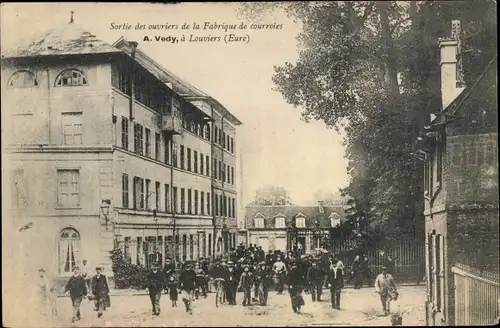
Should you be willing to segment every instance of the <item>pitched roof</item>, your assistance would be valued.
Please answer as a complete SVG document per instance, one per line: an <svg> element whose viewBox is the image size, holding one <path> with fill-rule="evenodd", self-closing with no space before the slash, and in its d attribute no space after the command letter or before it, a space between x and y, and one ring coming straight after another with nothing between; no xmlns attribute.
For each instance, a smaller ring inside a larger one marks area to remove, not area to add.
<svg viewBox="0 0 500 328"><path fill-rule="evenodd" d="M243 123L238 119L218 101L192 85L183 80L171 71L161 66L146 54L139 49L136 49L136 55L135 60L142 66L162 82L171 84L174 91L187 100L204 100L210 103L217 108L226 119L231 120L229 121L237 126ZM124 37L120 37L117 41L114 42L113 46L122 51L130 55L131 53L130 41L126 40Z"/></svg>
<svg viewBox="0 0 500 328"><path fill-rule="evenodd" d="M245 208L245 213L246 227L250 229L254 228L254 218L259 217L264 218L264 227L268 229L274 229L275 225L275 218L282 215L285 217L285 222L286 226L290 225L296 215L300 213L304 215L306 219L306 228L314 228L316 220L318 220L321 228L330 228L331 226L330 216L334 213L338 214L343 221L345 217L345 215L343 206L323 206L323 213L320 212L320 208L318 205L314 206L297 206L293 205L267 206L250 205Z"/></svg>
<svg viewBox="0 0 500 328"><path fill-rule="evenodd" d="M481 81L485 80L485 76L489 73L493 73L495 68L497 67L497 53L486 66L482 74L478 77L474 83L468 86L462 91L458 97L454 99L452 103L443 110L448 114L453 115L457 114L457 112L461 107L461 106L467 99L480 83Z"/></svg>
<svg viewBox="0 0 500 328"><path fill-rule="evenodd" d="M67 23L48 31L36 37L26 45L13 49L2 51L3 58L43 56L56 55L70 55L89 54L112 53L119 53L120 50L99 39L95 35L88 31L83 29L74 23Z"/></svg>

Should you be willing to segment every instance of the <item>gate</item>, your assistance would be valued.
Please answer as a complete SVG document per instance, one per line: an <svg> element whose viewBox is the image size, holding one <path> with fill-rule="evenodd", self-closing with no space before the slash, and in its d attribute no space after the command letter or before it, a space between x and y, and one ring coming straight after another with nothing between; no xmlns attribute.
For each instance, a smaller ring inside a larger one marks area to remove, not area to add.
<svg viewBox="0 0 500 328"><path fill-rule="evenodd" d="M455 284L455 325L490 325L498 323L500 314L499 311L499 274L485 273L475 269L461 265L452 267Z"/></svg>

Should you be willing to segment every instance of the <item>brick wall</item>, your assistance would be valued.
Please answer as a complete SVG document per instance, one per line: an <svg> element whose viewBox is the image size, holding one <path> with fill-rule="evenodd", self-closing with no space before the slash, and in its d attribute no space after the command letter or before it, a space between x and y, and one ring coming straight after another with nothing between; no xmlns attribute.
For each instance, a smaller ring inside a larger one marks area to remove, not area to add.
<svg viewBox="0 0 500 328"><path fill-rule="evenodd" d="M448 137L447 142L447 154L445 182L447 194L447 203L489 203L498 204L498 133L466 135Z"/></svg>

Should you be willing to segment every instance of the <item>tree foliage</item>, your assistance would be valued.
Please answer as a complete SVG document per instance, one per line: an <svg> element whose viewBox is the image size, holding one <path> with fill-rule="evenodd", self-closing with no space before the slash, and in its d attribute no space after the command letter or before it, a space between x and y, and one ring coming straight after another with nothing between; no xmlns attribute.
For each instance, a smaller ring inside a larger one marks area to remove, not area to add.
<svg viewBox="0 0 500 328"><path fill-rule="evenodd" d="M117 248L110 252L111 253L112 267L113 272L115 281L115 285L118 289L129 288L141 289L145 289L147 285L147 277L149 272L146 268L136 265L132 264L124 255L121 249Z"/></svg>
<svg viewBox="0 0 500 328"><path fill-rule="evenodd" d="M288 103L301 110L301 114L305 121L313 119L323 121L326 125L339 131L341 126L345 132L344 144L348 161L349 186L341 192L353 199L349 216L356 222L362 222L361 229L388 231L396 233L412 233L423 227L423 168L411 155L413 143L431 113L441 111L440 90L440 76L438 38L451 36L451 20L460 20L463 28L462 40L464 48L470 49L464 63L468 83L474 80L496 52L496 5L493 0L438 2L417 1L407 2L383 1L332 2L244 3L240 12L249 18L280 8L303 27L298 36L299 55L296 63L287 62L275 68L273 79L277 89Z"/></svg>
<svg viewBox="0 0 500 328"><path fill-rule="evenodd" d="M258 189L256 193L255 197L251 204L254 205L272 206L277 205L292 205L291 199L289 197L287 191L283 187L279 186L266 186Z"/></svg>

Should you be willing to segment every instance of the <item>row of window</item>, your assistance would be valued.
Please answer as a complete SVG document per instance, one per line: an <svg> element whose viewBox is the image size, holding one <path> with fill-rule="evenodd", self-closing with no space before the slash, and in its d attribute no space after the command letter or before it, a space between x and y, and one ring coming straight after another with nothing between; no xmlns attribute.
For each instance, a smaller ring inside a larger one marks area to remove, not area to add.
<svg viewBox="0 0 500 328"><path fill-rule="evenodd" d="M177 247L182 239L180 251L175 252L177 261L193 260L202 257L212 257L212 233L206 234L204 233L200 235L189 235L183 234L181 238L177 235L175 245L172 236L140 237L133 238L129 237L124 237L124 256L134 264L140 264L148 267L153 264L161 263L163 267L165 257L173 257L173 247ZM84 260L81 248L81 237L79 231L70 227L66 227L60 232L57 245L58 251L58 272L61 274L70 274L76 266L82 266ZM227 246L231 248L236 247L236 234L231 233L228 235ZM222 243L220 240L216 245L217 252L221 252ZM194 249L195 244L199 247L196 255Z"/></svg>
<svg viewBox="0 0 500 328"><path fill-rule="evenodd" d="M159 87L143 87L154 85L154 79L141 74L135 74L135 99L160 114L171 114L171 102L174 101L175 114L182 119L182 125L184 129L196 135L209 141L211 140L211 135L210 126L193 119L183 114L182 105L178 99L171 96L166 89ZM130 96L130 71L122 64L113 65L112 80L112 85L124 93ZM217 144L234 154L234 139L215 126L214 133L214 139Z"/></svg>
<svg viewBox="0 0 500 328"><path fill-rule="evenodd" d="M162 184L156 180L153 186L151 180L138 177L133 177L132 204L130 202L130 179L128 174L122 174L122 207L140 210L152 210L153 208L160 212L201 215L212 215L211 202L213 201L213 210L215 215L236 218L236 199L231 197L215 194L212 201L210 192L175 187L168 184ZM179 205L179 193L180 195L180 208ZM151 196L155 197L152 200Z"/></svg>
<svg viewBox="0 0 500 328"><path fill-rule="evenodd" d="M57 75L54 85L55 87L76 86L83 86L88 84L88 80L82 71L74 68L65 69ZM9 78L7 85L8 88L28 88L37 87L39 84L37 80L35 75L31 72L27 70L21 70L13 73Z"/></svg>
<svg viewBox="0 0 500 328"><path fill-rule="evenodd" d="M285 217L276 217L274 220L275 228L277 228L281 229L286 228L286 226ZM265 228L265 226L264 217L259 217L259 216L255 218L254 219L254 228ZM335 227L338 225L340 217L338 214L334 213L330 216L330 221L331 227ZM306 219L303 217L299 217L295 219L295 223L297 228L306 228Z"/></svg>
<svg viewBox="0 0 500 328"><path fill-rule="evenodd" d="M215 125L214 130L214 141L223 148L230 152L234 154L234 139L228 135Z"/></svg>
<svg viewBox="0 0 500 328"><path fill-rule="evenodd" d="M134 75L134 96L136 100L146 106L160 114L166 113L170 108L172 98L170 93L166 88L162 88L155 78L148 75L137 72ZM131 79L130 70L124 64L118 63L113 65L112 66L112 76L111 78L112 86L116 88L130 97L131 91Z"/></svg>
<svg viewBox="0 0 500 328"><path fill-rule="evenodd" d="M163 140L164 156L163 160L166 164L170 164L183 170L208 176L210 176L210 159L209 155L205 155L182 145L179 146L179 162L177 152L178 147L177 143L173 141L169 135L164 134ZM141 155L160 161L161 159L162 138L160 134L155 133L154 138L154 157L152 147L152 134L150 129L144 127L140 124L134 123L134 152ZM214 159L213 171L213 175L215 179L235 185L235 175L234 168L220 161ZM126 117L122 117L122 128L121 143L123 148L129 150L129 121Z"/></svg>
<svg viewBox="0 0 500 328"><path fill-rule="evenodd" d="M184 234L180 237L177 235L174 242L172 236L142 237L124 237L124 255L131 263L143 265L148 268L153 264L160 264L163 268L166 257L174 258L174 247L176 261L194 260L201 257L212 257L213 244L212 233L202 233L200 234ZM224 243L228 249L236 247L236 233L229 233L227 239ZM222 245L223 241L219 239L216 245L216 252L219 253L222 251ZM195 255L195 247L197 251Z"/></svg>

